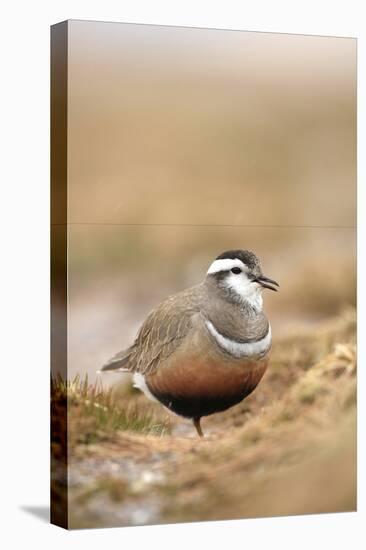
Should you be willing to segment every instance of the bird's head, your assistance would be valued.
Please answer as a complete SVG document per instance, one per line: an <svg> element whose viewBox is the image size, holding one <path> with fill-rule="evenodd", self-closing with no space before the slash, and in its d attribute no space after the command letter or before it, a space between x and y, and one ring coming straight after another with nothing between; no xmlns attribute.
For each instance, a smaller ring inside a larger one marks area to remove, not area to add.
<svg viewBox="0 0 366 550"><path fill-rule="evenodd" d="M245 301L257 309L261 309L262 305L262 298L261 293L264 287L277 292L279 285L277 282L263 275L259 261L256 255L252 252L245 250L230 250L221 254L213 261L208 270L206 278L223 289L236 300Z"/></svg>

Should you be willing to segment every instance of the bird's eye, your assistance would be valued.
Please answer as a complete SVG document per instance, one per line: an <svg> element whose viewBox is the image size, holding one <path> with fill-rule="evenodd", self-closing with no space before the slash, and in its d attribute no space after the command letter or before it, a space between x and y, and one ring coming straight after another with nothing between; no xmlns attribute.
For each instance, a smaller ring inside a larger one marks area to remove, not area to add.
<svg viewBox="0 0 366 550"><path fill-rule="evenodd" d="M231 269L231 272L235 274L237 274L241 273L241 269L239 267L235 267Z"/></svg>

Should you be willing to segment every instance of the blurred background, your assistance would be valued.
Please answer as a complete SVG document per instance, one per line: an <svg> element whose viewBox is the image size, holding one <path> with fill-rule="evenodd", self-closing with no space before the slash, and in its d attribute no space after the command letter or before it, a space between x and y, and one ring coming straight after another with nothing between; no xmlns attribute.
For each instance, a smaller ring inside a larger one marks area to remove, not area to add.
<svg viewBox="0 0 366 550"><path fill-rule="evenodd" d="M242 248L252 250L260 257L264 274L281 282L281 292L265 294L265 308L270 318L275 339L339 314L356 301L356 39L262 33L71 21L69 25L68 183L69 219L69 377L87 373L93 381L97 370L107 359L131 343L137 330L151 308L168 295L201 281L211 261L225 249Z"/></svg>

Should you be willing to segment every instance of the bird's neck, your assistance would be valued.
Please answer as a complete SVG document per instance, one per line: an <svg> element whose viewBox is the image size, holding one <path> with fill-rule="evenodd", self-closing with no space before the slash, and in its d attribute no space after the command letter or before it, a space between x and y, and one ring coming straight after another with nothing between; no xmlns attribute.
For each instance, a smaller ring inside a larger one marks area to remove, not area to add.
<svg viewBox="0 0 366 550"><path fill-rule="evenodd" d="M230 292L228 295L228 290L208 283L205 294L203 311L206 317L220 334L232 340L239 342L253 341L260 337L267 334L268 330L268 321L262 309L262 300L254 301L235 296Z"/></svg>
<svg viewBox="0 0 366 550"><path fill-rule="evenodd" d="M225 284L219 285L209 279L206 279L205 283L210 292L218 298L218 299L230 304L243 311L244 314L249 315L261 314L263 310L263 301L261 289L254 286L248 286L245 290L245 292L239 293L233 288L226 286Z"/></svg>

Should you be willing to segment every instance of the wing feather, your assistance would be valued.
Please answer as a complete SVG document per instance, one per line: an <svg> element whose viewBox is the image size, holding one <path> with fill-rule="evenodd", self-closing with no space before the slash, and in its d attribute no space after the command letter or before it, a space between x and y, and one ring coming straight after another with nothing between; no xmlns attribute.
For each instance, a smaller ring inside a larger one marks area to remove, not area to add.
<svg viewBox="0 0 366 550"><path fill-rule="evenodd" d="M199 294L196 286L169 298L163 302L149 314L139 331L134 343L130 348L118 354L105 365L101 370L116 370L132 372L138 372L145 375L150 374L158 368L162 361L166 360L177 348L188 334L192 327L193 316L199 311Z"/></svg>

